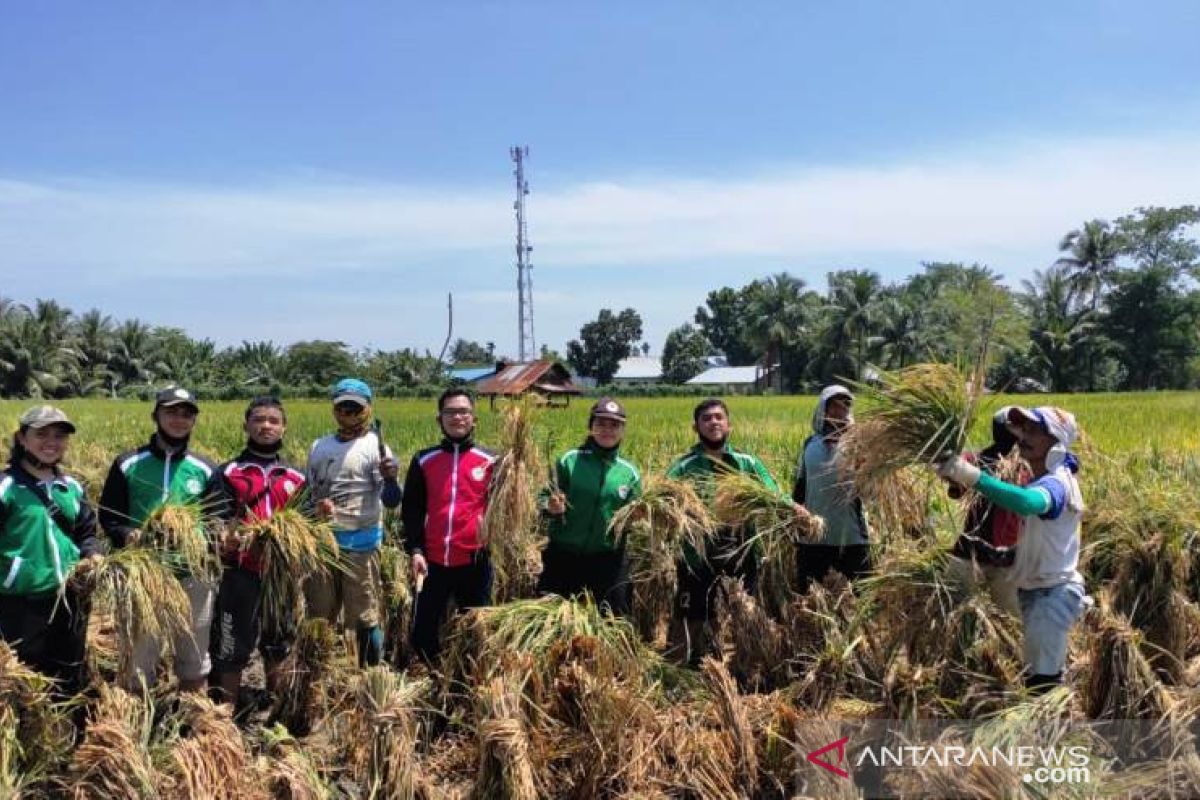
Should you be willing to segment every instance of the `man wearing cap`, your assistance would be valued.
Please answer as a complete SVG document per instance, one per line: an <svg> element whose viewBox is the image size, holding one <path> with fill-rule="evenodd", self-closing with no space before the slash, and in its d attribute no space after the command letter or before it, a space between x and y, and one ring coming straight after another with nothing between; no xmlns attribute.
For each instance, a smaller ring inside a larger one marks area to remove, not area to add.
<svg viewBox="0 0 1200 800"><path fill-rule="evenodd" d="M433 662L439 651L439 631L451 597L460 611L491 603L492 568L480 529L487 509L496 454L474 443L475 417L472 396L462 388L449 388L439 396L437 420L443 437L439 444L416 452L407 472L402 512L406 551L410 556L415 587L412 644L415 652L425 663Z"/></svg>
<svg viewBox="0 0 1200 800"><path fill-rule="evenodd" d="M798 544L797 550L798 591L805 593L813 581L822 581L829 570L837 571L852 581L870 571L867 523L860 499L852 495L839 475L841 435L853 424L853 395L845 386L834 384L821 391L812 421L812 434L805 440L798 464L792 498L812 514L824 520L824 538L819 542Z"/></svg>
<svg viewBox="0 0 1200 800"><path fill-rule="evenodd" d="M1016 588L1012 582L1013 566L1021 525L1021 516L998 506L981 495L973 492L962 530L951 553L950 568L966 585L973 586L981 581L996 604L1013 615L1020 615L1020 608ZM992 443L978 453L965 453L962 457L990 475L998 475L1017 445L1017 437L1009 428L1008 418L1012 407L1006 405L995 412L992 422ZM1028 484L1032 476L1022 460L1013 465L1012 478L1021 486ZM950 484L950 498L959 499L967 494L958 484Z"/></svg>
<svg viewBox="0 0 1200 800"><path fill-rule="evenodd" d="M688 662L694 665L713 647L706 624L712 617L719 577L732 576L740 580L749 593L756 590L760 554L756 547L747 552L744 543L754 532L743 528L738 532L723 526L710 544L706 559L685 545L684 564L680 569L677 603L683 614L687 639L685 647ZM735 472L751 476L773 491L780 492L780 487L762 462L755 456L735 449L727 442L732 428L728 407L719 398L708 398L697 405L693 413L693 427L698 437L698 443L672 464L667 473L669 478L691 482L703 500L711 503L715 496L717 481L721 474Z"/></svg>
<svg viewBox="0 0 1200 800"><path fill-rule="evenodd" d="M1013 572L1023 621L1027 687L1040 693L1062 682L1069 630L1089 603L1078 567L1083 500L1077 478L1079 460L1068 450L1077 438L1078 428L1074 416L1065 410L1048 406L1033 409L1014 407L1008 413L1009 424L1018 438L1019 451L1029 465L1034 479L1025 487L1002 481L955 454L939 462L937 473L950 482L973 489L998 506L1022 516L1022 523Z"/></svg>
<svg viewBox="0 0 1200 800"><path fill-rule="evenodd" d="M609 524L616 511L639 496L641 491L641 476L636 466L618 454L626 423L625 409L613 399L604 397L591 406L587 439L580 447L568 451L558 458L554 467L554 485L541 493L540 502L544 513L549 517L548 544L543 554L543 568L538 587L539 591L567 597L587 593L599 604L605 604L613 615L622 616L629 614L630 590L624 542L614 541L609 532Z"/></svg>
<svg viewBox="0 0 1200 800"><path fill-rule="evenodd" d="M76 427L62 410L47 405L30 408L20 416L6 470L0 472L0 639L10 644L24 664L58 681L57 690L64 699L84 686L84 656L87 621L87 603L78 589L83 576L101 559L95 515L79 482L64 473L59 466Z"/></svg>
<svg viewBox="0 0 1200 800"><path fill-rule="evenodd" d="M190 438L200 410L193 394L182 387L169 387L157 393L151 417L157 427L148 444L118 456L110 468L101 494L99 521L115 547L120 548L137 541L142 535L140 528L151 514L165 504L199 505L206 534L216 540L223 532L228 509L220 475L213 463L189 450ZM215 587L195 575L178 576L190 603L190 631L177 636L173 643L174 667L182 691L201 691L211 668L209 646ZM141 684L153 685L161 643L148 637L133 644L132 673L122 677L126 688L135 689Z"/></svg>
<svg viewBox="0 0 1200 800"><path fill-rule="evenodd" d="M317 515L330 520L348 570L311 579L304 590L310 613L334 623L342 616L344 626L356 631L360 663L374 665L382 659L383 635L379 617L379 603L382 593L379 552L383 537L382 508L397 508L401 500L397 461L372 424L372 391L365 382L350 377L337 382L332 393L333 415L338 431L314 442L310 450L306 473L311 496Z"/></svg>

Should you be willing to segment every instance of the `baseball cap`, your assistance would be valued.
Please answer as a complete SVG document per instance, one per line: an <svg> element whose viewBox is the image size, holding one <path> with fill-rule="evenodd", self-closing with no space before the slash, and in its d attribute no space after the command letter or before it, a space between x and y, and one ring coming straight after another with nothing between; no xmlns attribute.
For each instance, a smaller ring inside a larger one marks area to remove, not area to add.
<svg viewBox="0 0 1200 800"><path fill-rule="evenodd" d="M1066 447L1072 446L1078 437L1079 431L1078 425L1073 414L1060 408L1049 406L1044 406L1030 409L1014 405L1009 411L1008 418L1010 423L1014 423L1022 419L1030 420L1040 425L1042 429Z"/></svg>
<svg viewBox="0 0 1200 800"><path fill-rule="evenodd" d="M626 422L626 414L622 405L613 399L608 397L602 397L594 403L590 411L590 419L599 418L611 419L622 422Z"/></svg>
<svg viewBox="0 0 1200 800"><path fill-rule="evenodd" d="M49 405L42 405L33 407L25 411L18 420L21 428L39 429L53 425L62 425L71 433L76 432L76 427L62 410Z"/></svg>
<svg viewBox="0 0 1200 800"><path fill-rule="evenodd" d="M168 407L180 405L186 405L198 412L199 406L193 393L186 389L181 387L167 387L158 392L155 399L155 408Z"/></svg>
<svg viewBox="0 0 1200 800"><path fill-rule="evenodd" d="M332 401L334 405L344 402L352 402L362 406L368 405L372 402L373 394L368 384L361 380L353 378L346 378L337 382L332 392Z"/></svg>

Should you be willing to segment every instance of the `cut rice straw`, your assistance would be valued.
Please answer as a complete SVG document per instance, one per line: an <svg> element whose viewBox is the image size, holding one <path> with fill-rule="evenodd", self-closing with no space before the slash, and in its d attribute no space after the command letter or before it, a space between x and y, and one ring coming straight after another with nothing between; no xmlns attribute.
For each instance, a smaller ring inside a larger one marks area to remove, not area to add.
<svg viewBox="0 0 1200 800"><path fill-rule="evenodd" d="M532 595L540 569L543 540L539 530L540 516L535 493L544 472L533 434L534 412L528 400L510 403L503 411L501 438L502 456L494 466L488 508L480 530L480 540L489 550L495 577L495 600L499 603Z"/></svg>
<svg viewBox="0 0 1200 800"><path fill-rule="evenodd" d="M222 522L206 515L199 504L164 503L148 515L142 526L146 535L142 546L149 547L159 554L167 564L183 574L194 576L206 583L215 583L220 579L221 565L209 528L219 528Z"/></svg>

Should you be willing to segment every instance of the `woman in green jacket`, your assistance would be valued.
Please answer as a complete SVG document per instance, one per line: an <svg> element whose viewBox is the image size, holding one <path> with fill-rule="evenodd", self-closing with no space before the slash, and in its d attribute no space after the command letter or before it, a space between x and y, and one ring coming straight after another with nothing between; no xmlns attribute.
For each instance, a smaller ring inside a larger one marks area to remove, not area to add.
<svg viewBox="0 0 1200 800"><path fill-rule="evenodd" d="M76 429L64 412L49 405L30 408L20 417L18 430L14 436L8 467L0 473L0 635L27 665L57 680L62 694L72 694L82 687L87 614L85 601L74 589L75 578L101 558L95 514L86 499L82 486L58 467Z"/></svg>
<svg viewBox="0 0 1200 800"><path fill-rule="evenodd" d="M549 517L549 543L543 554L543 570L539 582L539 591L569 597L587 593L617 616L628 614L630 602L629 578L623 543L614 541L609 532L609 524L615 512L641 494L641 477L637 468L618 453L624 435L626 418L623 406L609 398L601 398L592 406L588 427L589 435L583 445L560 456L555 465L556 487L543 493L543 509Z"/></svg>

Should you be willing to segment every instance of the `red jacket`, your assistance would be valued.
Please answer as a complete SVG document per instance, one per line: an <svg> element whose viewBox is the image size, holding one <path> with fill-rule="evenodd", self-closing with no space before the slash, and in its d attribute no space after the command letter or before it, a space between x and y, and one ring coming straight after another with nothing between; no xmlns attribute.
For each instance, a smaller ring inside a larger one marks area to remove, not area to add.
<svg viewBox="0 0 1200 800"><path fill-rule="evenodd" d="M240 523L269 519L275 511L287 505L303 487L305 480L304 474L281 461L278 457L266 458L244 450L240 455L220 468L234 507L233 515ZM245 548L237 552L236 565L253 572L262 573L261 554L252 548Z"/></svg>
<svg viewBox="0 0 1200 800"><path fill-rule="evenodd" d="M454 567L470 564L481 547L479 528L486 511L496 455L468 440L459 444L445 439L440 445L419 451L413 458L406 476L401 513L405 530L405 548L410 554L421 549L429 562L443 566Z"/></svg>

